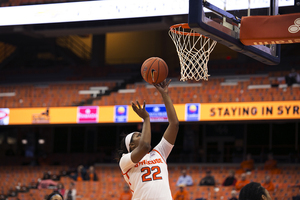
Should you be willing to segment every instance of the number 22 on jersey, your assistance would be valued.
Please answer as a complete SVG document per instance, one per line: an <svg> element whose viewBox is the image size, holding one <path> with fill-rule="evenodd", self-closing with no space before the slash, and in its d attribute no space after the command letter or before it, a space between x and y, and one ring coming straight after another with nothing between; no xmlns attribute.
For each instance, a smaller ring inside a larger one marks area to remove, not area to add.
<svg viewBox="0 0 300 200"><path fill-rule="evenodd" d="M142 181L145 182L154 180L158 180L162 179L162 177L158 175L161 173L161 170L159 166L152 166L151 168L149 167L145 167L141 168L141 172L145 172L142 176Z"/></svg>

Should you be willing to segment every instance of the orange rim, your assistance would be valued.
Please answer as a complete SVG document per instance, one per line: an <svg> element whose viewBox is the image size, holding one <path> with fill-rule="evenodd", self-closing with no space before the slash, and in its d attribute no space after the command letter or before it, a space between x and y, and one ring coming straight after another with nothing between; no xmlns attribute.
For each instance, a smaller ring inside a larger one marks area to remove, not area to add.
<svg viewBox="0 0 300 200"><path fill-rule="evenodd" d="M189 23L184 23L180 24L177 24L173 25L170 27L170 31L176 34L185 35L197 36L199 37L201 36L206 37L202 35L202 34L194 32L195 33L180 31L178 31L177 28L182 27L180 28L186 29L190 29L189 25L187 24Z"/></svg>

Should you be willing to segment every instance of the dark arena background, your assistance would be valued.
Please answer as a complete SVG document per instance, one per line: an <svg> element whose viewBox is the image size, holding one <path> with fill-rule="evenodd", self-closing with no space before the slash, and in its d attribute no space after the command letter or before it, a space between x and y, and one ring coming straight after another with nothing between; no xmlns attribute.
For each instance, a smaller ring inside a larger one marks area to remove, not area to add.
<svg viewBox="0 0 300 200"><path fill-rule="evenodd" d="M209 57L208 68L210 76L207 81L194 81L180 82L180 68L178 56L174 45L168 34L169 28L172 24L188 22L187 13L171 14L164 16L123 17L83 20L75 19L83 13L68 10L75 20L43 22L48 17L55 19L63 14L48 10L44 10L32 17L31 21L25 22L25 17L33 12L16 11L11 19L11 11L3 18L4 8L18 8L37 5L67 4L72 2L53 0L0 0L0 179L0 199L17 200L43 200L54 191L64 193L72 187L76 190L76 200L106 200L119 199L124 192L125 182L115 157L122 135L142 129L142 120L131 110L130 101L146 101L151 116L152 148L159 142L167 125L166 115L161 97L154 87L144 81L140 71L142 63L149 57L159 57L165 60L169 68L168 79L172 79L169 90L180 122L179 133L174 147L168 159L170 186L173 197L179 189L177 182L184 168L193 180L193 185L184 188L188 193L188 199L229 200L235 190L238 197L239 189L236 185L224 186L223 182L232 169L235 173L238 182L244 174L250 182L265 183L268 175L274 187L269 192L273 200L291 200L300 196L300 136L300 44L281 44L281 63L277 65L267 65L232 50L219 43ZM214 178L215 184L211 186L199 186L200 180L206 176L208 170ZM279 8L279 13L299 13L299 6L293 5ZM257 15L266 11L262 8L253 10ZM291 79L291 73L298 74L298 79ZM20 23L13 20L24 18ZM117 8L121 14L123 7ZM92 12L92 6L86 13ZM89 3L98 1L83 1ZM39 16L42 12L45 18Z"/></svg>

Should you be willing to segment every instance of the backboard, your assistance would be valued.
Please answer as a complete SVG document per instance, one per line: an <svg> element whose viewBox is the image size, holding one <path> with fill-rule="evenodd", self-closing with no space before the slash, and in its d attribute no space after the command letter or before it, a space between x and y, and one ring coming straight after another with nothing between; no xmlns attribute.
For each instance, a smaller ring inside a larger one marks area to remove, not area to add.
<svg viewBox="0 0 300 200"><path fill-rule="evenodd" d="M256 45L247 46L242 44L240 40L240 33L241 19L243 16L264 15L278 15L278 6L288 6L293 5L294 1L290 0L268 0L270 1L262 0L189 0L189 12L188 21L189 27L197 32L218 42L236 51L246 55L265 64L272 65L276 65L280 63L280 44Z"/></svg>

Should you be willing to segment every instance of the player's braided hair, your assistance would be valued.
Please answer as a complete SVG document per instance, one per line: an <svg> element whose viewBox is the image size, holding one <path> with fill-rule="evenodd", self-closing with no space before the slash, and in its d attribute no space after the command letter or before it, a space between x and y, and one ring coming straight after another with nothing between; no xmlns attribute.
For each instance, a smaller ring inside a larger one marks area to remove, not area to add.
<svg viewBox="0 0 300 200"><path fill-rule="evenodd" d="M239 200L260 200L262 199L262 195L265 195L266 197L265 189L266 188L262 187L260 183L255 182L251 182L242 188L239 194Z"/></svg>
<svg viewBox="0 0 300 200"><path fill-rule="evenodd" d="M120 159L124 153L128 153L127 149L125 145L125 139L127 135L127 134L122 133L121 135L122 139L120 143L120 148L118 149L116 154L117 154L115 159L116 159L118 163Z"/></svg>
<svg viewBox="0 0 300 200"><path fill-rule="evenodd" d="M47 200L63 200L63 197L59 192L55 191L54 192L47 196Z"/></svg>

